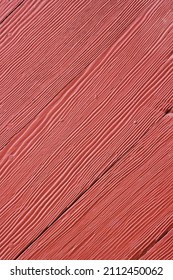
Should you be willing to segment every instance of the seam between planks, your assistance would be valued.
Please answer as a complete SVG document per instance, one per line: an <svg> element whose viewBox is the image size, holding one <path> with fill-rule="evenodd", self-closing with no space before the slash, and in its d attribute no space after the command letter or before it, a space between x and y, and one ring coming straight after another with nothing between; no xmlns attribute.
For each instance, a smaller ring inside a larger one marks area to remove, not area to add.
<svg viewBox="0 0 173 280"><path fill-rule="evenodd" d="M65 214L72 206L76 204L80 198L96 184L98 180L100 180L114 165L132 150L147 133L159 122L167 115L171 113L172 108L168 108L170 109L166 109L163 116L156 122L148 128L138 141L130 148L118 158L115 160L109 165L106 168L102 173L97 176L97 177L86 190L81 193L69 206L64 209L52 223L48 226L33 240L13 259L16 260L29 248L29 247L45 233L49 228L55 224L57 220ZM146 247L138 258L139 259L157 243L168 234L168 233L172 228L172 224L171 227L164 231L164 232L157 241L153 242Z"/></svg>
<svg viewBox="0 0 173 280"><path fill-rule="evenodd" d="M138 255L137 259L140 259L147 253L159 242L164 238L166 237L169 232L173 229L173 225L172 225L167 229L165 230L157 240L150 243L143 251L140 255ZM133 259L136 259L134 256Z"/></svg>
<svg viewBox="0 0 173 280"><path fill-rule="evenodd" d="M0 22L0 24L4 23L5 20L10 16L11 16L11 14L17 10L24 2L26 0L21 1L14 9L13 7L13 10L6 15Z"/></svg>

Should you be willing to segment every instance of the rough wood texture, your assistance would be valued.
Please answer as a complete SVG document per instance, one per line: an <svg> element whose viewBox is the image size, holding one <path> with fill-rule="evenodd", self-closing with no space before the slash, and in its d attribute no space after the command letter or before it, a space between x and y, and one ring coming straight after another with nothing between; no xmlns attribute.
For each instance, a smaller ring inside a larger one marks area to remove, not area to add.
<svg viewBox="0 0 173 280"><path fill-rule="evenodd" d="M122 2L118 1L107 1L103 0L95 1L68 1L50 1L40 0L38 1L24 1L16 13L7 18L2 27L1 38L1 67L0 71L1 79L1 99L3 103L0 130L1 137L0 150L9 142L11 138L36 117L41 110L71 81L82 71L99 55L121 37L128 33L129 28L135 25L139 15L144 14L147 8L154 2L130 0ZM169 9L168 0L162 5L163 11L160 10L160 22L165 14ZM155 5L161 6L160 0ZM162 22L163 28L166 24Z"/></svg>
<svg viewBox="0 0 173 280"><path fill-rule="evenodd" d="M50 259L54 258L65 259L138 259L153 246L173 227L172 203L173 191L172 185L173 159L173 149L171 148L173 144L173 119L172 114L169 116L165 116L146 133L142 140L123 157L102 176L69 210L32 245L29 249L25 251L21 258L42 258Z"/></svg>
<svg viewBox="0 0 173 280"><path fill-rule="evenodd" d="M168 0L148 1L108 1L104 0L90 1L19 1L20 5L13 3L13 12L4 13L0 38L1 47L0 90L0 211L1 233L0 258L4 259L27 258L112 259L158 258L168 258L172 256L173 174L172 154L173 150L173 93L172 89L173 81L173 19L172 2ZM168 249L164 251L164 244Z"/></svg>

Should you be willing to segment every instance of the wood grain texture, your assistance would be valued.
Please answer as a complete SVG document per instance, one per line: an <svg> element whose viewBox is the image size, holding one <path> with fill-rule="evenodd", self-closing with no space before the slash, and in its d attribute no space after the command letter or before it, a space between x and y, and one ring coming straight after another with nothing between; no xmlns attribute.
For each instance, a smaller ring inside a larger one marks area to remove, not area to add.
<svg viewBox="0 0 173 280"><path fill-rule="evenodd" d="M2 61L0 68L1 101L0 106L0 176L1 183L0 212L1 232L0 259L26 258L140 258L153 248L165 230L170 230L172 226L172 140L173 74L173 58L172 54L173 44L173 15L170 1L44 1L33 1L23 1L18 9L4 20L0 37ZM9 31L12 36L5 36Z"/></svg>
<svg viewBox="0 0 173 280"><path fill-rule="evenodd" d="M136 146L120 160L99 180L65 214L32 245L23 254L19 259L37 259L41 258L46 259L138 259L156 243L162 237L163 233L170 230L173 226L173 190L172 186L173 182L172 178L173 166L173 113L169 116L166 116L162 119L150 129ZM165 255L163 250L162 254L158 255L161 259L168 255L165 247ZM172 237L168 241L172 252ZM168 234L172 236L172 230Z"/></svg>
<svg viewBox="0 0 173 280"><path fill-rule="evenodd" d="M144 1L129 0L124 2L116 1L80 1L76 0L70 1L24 1L20 8L12 18L10 16L3 24L0 38L1 46L1 66L0 70L1 94L1 103L2 111L0 123L0 131L1 135L0 150L9 142L11 138L36 117L41 110L71 81L99 55L110 46L119 39L141 13L153 5L153 1ZM169 0L162 5L164 15L169 9ZM155 4L160 5L162 1L158 0ZM12 80L11 84L8 80Z"/></svg>

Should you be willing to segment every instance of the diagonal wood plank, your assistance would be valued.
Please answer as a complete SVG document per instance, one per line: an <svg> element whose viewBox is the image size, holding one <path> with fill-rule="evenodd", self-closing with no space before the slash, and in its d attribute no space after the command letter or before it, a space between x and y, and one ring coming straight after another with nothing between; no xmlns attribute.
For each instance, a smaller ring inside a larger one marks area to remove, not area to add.
<svg viewBox="0 0 173 280"><path fill-rule="evenodd" d="M0 153L1 187L1 196L0 201L1 205L0 220L2 225L1 240L3 240L1 247L1 258L15 258L42 234L55 220L93 185L96 181L131 150L153 125L160 120L173 105L172 88L172 14L168 3L164 1L156 1L153 6L145 9L111 47L107 49L101 54L60 92L55 86L54 91L59 93L46 107L40 108L41 112L19 132L11 140ZM32 112L32 102L29 101L28 111ZM7 127L10 132L13 125L9 122Z"/></svg>
<svg viewBox="0 0 173 280"><path fill-rule="evenodd" d="M168 251L162 247L156 246L165 231L169 231L173 226L173 180L172 176L173 168L173 113L164 117L148 131L135 147L118 162L89 190L37 240L18 258L23 259L129 259L139 259L149 247L158 247L159 252L158 257L165 259L172 250L173 241L171 231L169 234L168 246Z"/></svg>
<svg viewBox="0 0 173 280"><path fill-rule="evenodd" d="M103 0L95 1L76 0L56 1L24 1L23 5L3 23L0 37L1 49L1 59L0 76L1 94L0 99L1 107L0 130L0 150L9 142L11 138L36 117L41 110L71 81L95 59L99 55L116 41L135 20L140 14L153 6L153 1L143 1L129 0L124 2L118 1L107 1ZM165 13L170 9L170 4L168 0L164 1L154 1L154 5L162 6L163 11L160 12L164 18Z"/></svg>

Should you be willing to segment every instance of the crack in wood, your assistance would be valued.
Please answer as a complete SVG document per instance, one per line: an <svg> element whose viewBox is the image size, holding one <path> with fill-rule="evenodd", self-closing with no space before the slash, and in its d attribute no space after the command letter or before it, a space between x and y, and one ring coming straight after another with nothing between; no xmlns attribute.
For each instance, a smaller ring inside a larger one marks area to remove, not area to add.
<svg viewBox="0 0 173 280"><path fill-rule="evenodd" d="M22 1L12 9L12 11L7 14L0 22L0 26L3 22L4 23L5 20L7 20L7 18L13 14L23 3L25 0Z"/></svg>
<svg viewBox="0 0 173 280"><path fill-rule="evenodd" d="M15 260L19 258L29 247L45 233L49 228L55 224L57 220L67 212L80 198L96 184L98 180L100 180L113 166L127 154L136 146L139 142L153 127L153 126L157 124L155 123L150 127L149 127L141 137L140 139L118 158L111 163L105 170L100 173L97 177L91 184L88 188L78 195L75 200L60 213L57 218L44 229L41 233L24 248L16 257ZM154 241L145 249L139 257L140 258L143 254L144 256L144 252L148 251L151 247L155 245L155 241ZM162 120L163 116L158 120L158 122L157 123ZM167 233L166 231L165 236ZM165 237L163 236L164 237L159 237L161 238Z"/></svg>
<svg viewBox="0 0 173 280"><path fill-rule="evenodd" d="M162 233L158 239L153 241L147 246L146 245L146 249L145 247L142 252L139 253L139 252L132 257L131 259L135 260L138 259L142 259L144 255L150 251L153 247L165 237L166 237L167 234L173 229L173 225L170 226Z"/></svg>

